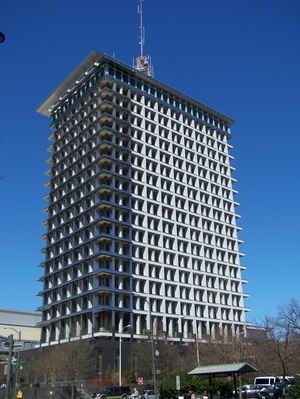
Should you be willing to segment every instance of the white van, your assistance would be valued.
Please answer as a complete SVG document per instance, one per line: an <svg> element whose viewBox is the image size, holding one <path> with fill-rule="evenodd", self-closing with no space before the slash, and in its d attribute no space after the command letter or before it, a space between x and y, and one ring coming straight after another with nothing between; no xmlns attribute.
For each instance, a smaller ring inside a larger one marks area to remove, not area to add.
<svg viewBox="0 0 300 399"><path fill-rule="evenodd" d="M279 377L271 376L266 376L262 377L256 377L253 384L263 386L268 386L273 385L280 382L280 378Z"/></svg>

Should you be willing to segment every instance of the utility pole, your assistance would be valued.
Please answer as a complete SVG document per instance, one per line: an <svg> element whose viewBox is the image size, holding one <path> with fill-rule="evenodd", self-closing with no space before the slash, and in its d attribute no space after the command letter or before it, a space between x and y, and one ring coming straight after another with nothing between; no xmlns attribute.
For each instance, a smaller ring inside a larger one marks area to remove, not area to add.
<svg viewBox="0 0 300 399"><path fill-rule="evenodd" d="M20 385L20 360L21 362L20 355L21 350L18 350L17 353L17 361L16 368L15 391L15 398L16 398ZM20 331L19 329L18 334L19 344L21 341L21 329Z"/></svg>
<svg viewBox="0 0 300 399"><path fill-rule="evenodd" d="M151 350L152 352L152 369L153 383L153 387L155 399L157 399L157 378L156 359L155 360L156 353L154 339L154 335L151 311L151 308L150 297L149 300L147 299L144 300L148 303L148 307L150 328Z"/></svg>
<svg viewBox="0 0 300 399"><path fill-rule="evenodd" d="M150 317L151 339L152 357L152 365L153 383L153 387L154 391L155 399L157 399L157 374L155 356L154 338L153 333L153 325L151 329L151 319ZM149 308L150 310L150 307ZM150 314L151 316L151 313Z"/></svg>
<svg viewBox="0 0 300 399"><path fill-rule="evenodd" d="M12 357L14 341L13 339L13 335L9 335L7 338L8 338L9 348L9 352L7 370L6 388L5 393L5 399L10 399L11 383L11 369Z"/></svg>
<svg viewBox="0 0 300 399"><path fill-rule="evenodd" d="M17 354L16 371L14 393L15 398L19 389L20 383L20 361L21 363L20 354L20 349L19 351L18 349ZM20 345L21 343L21 330L18 330L12 327L4 327L4 329L8 330L12 330L18 334L18 341Z"/></svg>

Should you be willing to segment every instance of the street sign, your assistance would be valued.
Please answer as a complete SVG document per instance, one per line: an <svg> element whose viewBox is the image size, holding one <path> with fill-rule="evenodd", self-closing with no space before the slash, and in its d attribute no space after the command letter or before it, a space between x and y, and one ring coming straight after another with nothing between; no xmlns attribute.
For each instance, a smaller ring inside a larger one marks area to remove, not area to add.
<svg viewBox="0 0 300 399"><path fill-rule="evenodd" d="M20 361L15 360L15 361L10 362L12 363L12 365L22 364L26 361L22 360L18 360Z"/></svg>
<svg viewBox="0 0 300 399"><path fill-rule="evenodd" d="M176 390L179 391L180 391L181 387L180 389L180 376L177 375L176 378Z"/></svg>

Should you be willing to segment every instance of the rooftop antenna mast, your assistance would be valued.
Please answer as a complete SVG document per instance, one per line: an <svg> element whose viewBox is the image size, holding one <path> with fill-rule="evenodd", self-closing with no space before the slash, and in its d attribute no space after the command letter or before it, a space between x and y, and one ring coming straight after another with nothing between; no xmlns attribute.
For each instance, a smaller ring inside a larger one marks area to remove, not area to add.
<svg viewBox="0 0 300 399"><path fill-rule="evenodd" d="M144 56L144 36L143 15L143 1L145 0L139 0L139 5L138 12L140 16L140 24L139 28L140 34L140 38L139 42L140 48L140 54L136 59L136 69L140 72L144 73L148 76L152 76L151 65L150 60L148 56Z"/></svg>

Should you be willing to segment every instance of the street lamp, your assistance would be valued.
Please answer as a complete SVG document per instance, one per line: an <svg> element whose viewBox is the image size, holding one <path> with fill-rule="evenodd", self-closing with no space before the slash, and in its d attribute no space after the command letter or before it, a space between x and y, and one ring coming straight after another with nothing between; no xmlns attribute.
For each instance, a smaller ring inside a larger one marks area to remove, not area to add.
<svg viewBox="0 0 300 399"><path fill-rule="evenodd" d="M17 353L16 373L15 380L15 397L17 396L18 388L19 390L20 380L20 350L18 350ZM18 330L12 327L4 327L4 329L13 331L18 334L18 338L19 344L21 341L21 330Z"/></svg>
<svg viewBox="0 0 300 399"><path fill-rule="evenodd" d="M126 325L122 330L120 334L119 341L119 385L121 388L122 384L122 335L123 331L131 327L130 323L129 325Z"/></svg>

